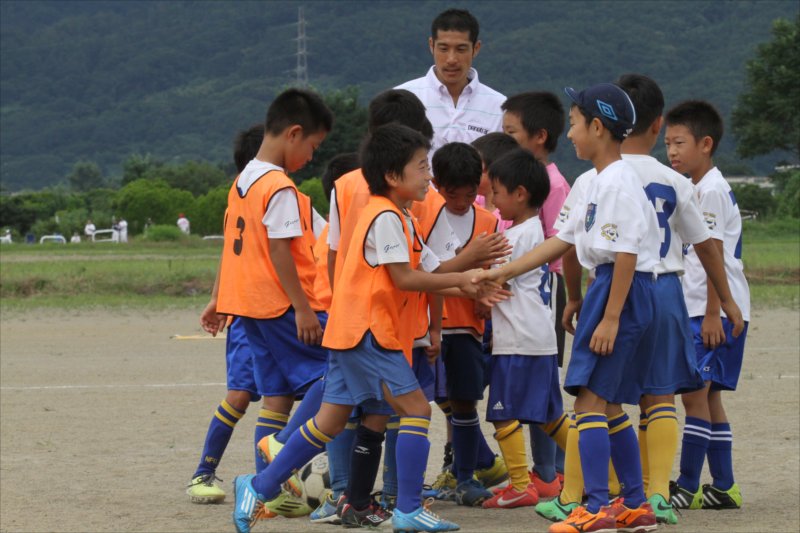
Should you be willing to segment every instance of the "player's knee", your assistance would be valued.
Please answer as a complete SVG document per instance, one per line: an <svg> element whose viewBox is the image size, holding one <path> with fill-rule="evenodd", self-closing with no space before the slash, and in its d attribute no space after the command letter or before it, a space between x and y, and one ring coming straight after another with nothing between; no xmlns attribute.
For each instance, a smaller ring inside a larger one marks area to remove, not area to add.
<svg viewBox="0 0 800 533"><path fill-rule="evenodd" d="M238 390L228 390L225 401L237 411L245 412L250 404L251 396L250 392Z"/></svg>

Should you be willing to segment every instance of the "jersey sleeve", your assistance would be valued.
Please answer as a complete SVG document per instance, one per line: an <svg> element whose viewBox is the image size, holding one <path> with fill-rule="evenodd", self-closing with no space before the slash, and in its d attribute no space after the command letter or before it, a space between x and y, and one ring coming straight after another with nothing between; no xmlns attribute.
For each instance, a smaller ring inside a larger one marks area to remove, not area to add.
<svg viewBox="0 0 800 533"><path fill-rule="evenodd" d="M327 222L317 211L317 210L312 207L312 230L316 239L318 239L325 227Z"/></svg>
<svg viewBox="0 0 800 533"><path fill-rule="evenodd" d="M548 238L558 233L559 229L556 227L556 223L559 219L561 211L568 196L567 188L563 186L552 188L540 210L539 216L543 227L545 238Z"/></svg>
<svg viewBox="0 0 800 533"><path fill-rule="evenodd" d="M578 214L573 212L576 207L580 202L583 186L586 179L585 173L577 178L569 192L564 199L557 216L553 222L553 228L558 232L563 231L570 221L572 215L579 216Z"/></svg>
<svg viewBox="0 0 800 533"><path fill-rule="evenodd" d="M726 207L730 202L730 197L722 191L715 189L711 189L704 192L700 199L700 207L703 219L710 233L712 238L722 241L724 240L726 222L725 218L726 212Z"/></svg>
<svg viewBox="0 0 800 533"><path fill-rule="evenodd" d="M268 237L272 239L282 239L293 238L302 236L302 231L297 194L293 188L288 187L275 193L271 198L262 221L267 230Z"/></svg>
<svg viewBox="0 0 800 533"><path fill-rule="evenodd" d="M641 241L645 235L647 227L647 221L641 209L642 204L626 191L612 186L598 193L593 226L590 232L589 246L594 249L635 254L639 254Z"/></svg>
<svg viewBox="0 0 800 533"><path fill-rule="evenodd" d="M338 250L340 238L340 222L337 202L336 199L336 190L334 186L332 190L331 195L330 208L328 221L329 227L327 241L330 249L336 251Z"/></svg>
<svg viewBox="0 0 800 533"><path fill-rule="evenodd" d="M680 238L682 243L695 244L700 243L708 239L711 235L703 219L700 208L692 187L687 183L686 188L680 187L678 191L678 201L676 206L675 219L676 230Z"/></svg>
<svg viewBox="0 0 800 533"><path fill-rule="evenodd" d="M408 244L403 228L401 219L394 213L386 212L378 216L369 231L367 237L368 245L373 244L376 256L376 263L379 265L393 263L410 263L410 258Z"/></svg>
<svg viewBox="0 0 800 533"><path fill-rule="evenodd" d="M441 263L440 259L426 244L422 243L422 250L420 258L420 267L423 271L428 272L433 272L438 269Z"/></svg>

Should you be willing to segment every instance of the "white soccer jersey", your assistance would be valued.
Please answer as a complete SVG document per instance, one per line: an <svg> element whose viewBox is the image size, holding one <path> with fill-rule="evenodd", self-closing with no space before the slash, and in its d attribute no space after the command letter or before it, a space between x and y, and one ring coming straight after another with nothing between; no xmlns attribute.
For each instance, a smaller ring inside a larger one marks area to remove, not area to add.
<svg viewBox="0 0 800 533"><path fill-rule="evenodd" d="M480 83L476 69L470 69L468 76L469 82L462 92L455 106L446 86L435 76L435 66L432 66L424 77L409 81L396 87L396 89L405 89L416 95L425 106L427 117L434 129L434 136L430 152L431 156L439 148L445 144L458 141L469 144L476 139L491 132L502 132L502 105L506 99L504 95Z"/></svg>
<svg viewBox="0 0 800 533"><path fill-rule="evenodd" d="M557 353L556 338L552 314L549 304L551 295L547 266L543 266L523 274L509 281L510 289L514 296L497 304L492 308L493 344L492 355L516 355L549 356ZM544 234L540 220L537 215L516 226L505 229L504 235L512 246L511 260L517 259L544 241Z"/></svg>
<svg viewBox="0 0 800 533"><path fill-rule="evenodd" d="M714 166L694 187L703 218L713 238L723 242L723 253L726 273L732 296L742 312L744 320L750 321L750 300L749 287L745 278L741 259L742 245L742 226L740 212L732 190L718 169ZM685 257L685 274L682 280L684 295L690 317L704 316L706 311L707 295L707 276L692 246L688 246Z"/></svg>
<svg viewBox="0 0 800 533"><path fill-rule="evenodd" d="M613 263L618 252L637 254L636 271L653 272L659 260L660 237L656 215L632 167L622 160L613 163L582 186L581 201L571 206L568 220L556 237L575 245L579 261L585 268L590 269L602 264Z"/></svg>

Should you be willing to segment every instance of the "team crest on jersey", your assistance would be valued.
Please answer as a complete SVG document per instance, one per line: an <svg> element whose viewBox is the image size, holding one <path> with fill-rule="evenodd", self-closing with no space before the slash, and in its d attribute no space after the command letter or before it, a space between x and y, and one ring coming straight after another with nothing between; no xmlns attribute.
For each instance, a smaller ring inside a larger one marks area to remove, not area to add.
<svg viewBox="0 0 800 533"><path fill-rule="evenodd" d="M589 203L587 207L585 218L585 231L588 232L593 226L595 222L596 212L597 208L597 204L593 203Z"/></svg>
<svg viewBox="0 0 800 533"><path fill-rule="evenodd" d="M616 242L618 237L618 227L616 224L608 223L601 226L601 235L606 239L612 242Z"/></svg>
<svg viewBox="0 0 800 533"><path fill-rule="evenodd" d="M559 222L563 224L564 223L568 220L570 211L570 207L565 205L566 206L563 206L559 213L558 218Z"/></svg>
<svg viewBox="0 0 800 533"><path fill-rule="evenodd" d="M704 220L709 230L714 230L717 224L716 221L716 214L709 212L703 212Z"/></svg>

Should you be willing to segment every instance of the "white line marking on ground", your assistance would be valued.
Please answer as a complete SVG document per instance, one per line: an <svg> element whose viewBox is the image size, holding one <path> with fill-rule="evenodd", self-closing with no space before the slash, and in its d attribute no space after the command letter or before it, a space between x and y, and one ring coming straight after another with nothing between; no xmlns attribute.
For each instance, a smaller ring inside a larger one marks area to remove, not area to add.
<svg viewBox="0 0 800 533"><path fill-rule="evenodd" d="M173 383L151 384L118 384L96 385L54 385L32 386L4 386L0 387L0 391L25 390L64 390L107 389L120 389L151 388L174 388L197 387L226 386L225 382L209 382L207 383Z"/></svg>

